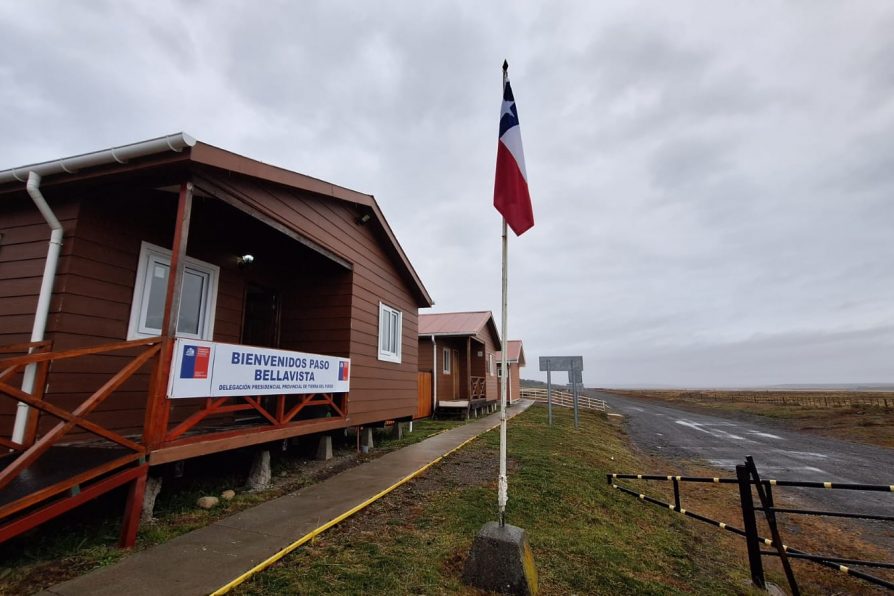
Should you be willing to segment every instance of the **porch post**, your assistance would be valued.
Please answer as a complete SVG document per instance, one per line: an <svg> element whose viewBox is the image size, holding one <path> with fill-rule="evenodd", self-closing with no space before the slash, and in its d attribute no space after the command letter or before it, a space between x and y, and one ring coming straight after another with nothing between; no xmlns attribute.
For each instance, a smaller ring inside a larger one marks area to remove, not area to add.
<svg viewBox="0 0 894 596"><path fill-rule="evenodd" d="M130 548L134 546L137 537L143 505L143 499L145 492L148 476L148 466L142 464L143 472L133 480L129 482L128 494L120 533L120 546L123 548Z"/></svg>
<svg viewBox="0 0 894 596"><path fill-rule="evenodd" d="M467 344L466 348L467 358L467 392L468 390L467 397L471 405L472 395L472 381L471 358L471 337L467 337Z"/></svg>
<svg viewBox="0 0 894 596"><path fill-rule="evenodd" d="M437 411L438 403L437 391L438 385L438 378L439 372L437 362L437 352L436 335L431 336L433 347L433 357L432 380L432 411L433 415Z"/></svg>
<svg viewBox="0 0 894 596"><path fill-rule="evenodd" d="M187 181L181 184L176 218L168 283L166 293L162 331L163 341L158 364L148 398L144 428L144 441L150 450L157 446L163 439L167 430L170 406L166 398L167 381L169 377L179 314L184 264L190 224L193 192L193 182Z"/></svg>

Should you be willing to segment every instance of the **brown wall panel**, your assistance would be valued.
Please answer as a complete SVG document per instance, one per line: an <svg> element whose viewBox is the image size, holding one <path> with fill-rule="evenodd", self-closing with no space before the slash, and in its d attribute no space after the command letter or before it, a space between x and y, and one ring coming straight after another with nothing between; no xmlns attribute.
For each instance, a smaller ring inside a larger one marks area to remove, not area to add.
<svg viewBox="0 0 894 596"><path fill-rule="evenodd" d="M0 203L0 294L0 346L29 341L34 321L33 316L40 288L51 230L31 200L23 194L5 197ZM60 199L48 191L47 199L64 229L60 261L54 291L54 299L59 297L60 281L78 217L78 205L76 201ZM11 431L15 408L13 400L0 397L0 427L6 432Z"/></svg>
<svg viewBox="0 0 894 596"><path fill-rule="evenodd" d="M352 371L351 416L377 411L374 402L383 398L380 394L383 390L390 399L397 400L398 409L404 408L402 416L411 416L415 410L417 355L416 336L418 307L405 280L399 275L396 260L387 255L373 225L358 226L356 222L358 213L344 204L315 198L273 186L261 187L250 182L228 180L242 195L249 195L264 212L273 214L310 239L345 258L353 264L351 317L353 326L350 335L349 353L352 359L364 356L377 359L373 368ZM402 362L398 363L378 361L378 304L379 300L403 312ZM382 387L378 377L379 371L393 373L404 383L400 386L376 391L372 387Z"/></svg>

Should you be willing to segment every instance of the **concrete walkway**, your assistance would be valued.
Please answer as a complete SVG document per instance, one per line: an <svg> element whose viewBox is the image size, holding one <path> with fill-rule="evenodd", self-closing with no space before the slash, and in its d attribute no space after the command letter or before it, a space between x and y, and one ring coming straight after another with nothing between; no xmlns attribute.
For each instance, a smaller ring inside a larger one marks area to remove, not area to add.
<svg viewBox="0 0 894 596"><path fill-rule="evenodd" d="M51 587L40 594L69 595L199 595L213 592L327 522L347 512L470 439L483 433L499 424L499 412L442 433L347 470L322 482L307 487L295 493L277 498L146 550L131 554L118 563ZM533 402L521 400L506 411L510 418L528 408Z"/></svg>

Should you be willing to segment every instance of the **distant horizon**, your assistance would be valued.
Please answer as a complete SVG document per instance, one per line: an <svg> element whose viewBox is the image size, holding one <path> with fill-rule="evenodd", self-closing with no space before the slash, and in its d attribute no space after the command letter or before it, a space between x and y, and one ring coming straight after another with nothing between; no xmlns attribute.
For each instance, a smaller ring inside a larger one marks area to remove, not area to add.
<svg viewBox="0 0 894 596"><path fill-rule="evenodd" d="M594 389L654 390L774 390L831 390L872 391L894 391L894 381L886 382L798 383L792 383L757 385L689 385L657 384L653 383L643 384L595 385L584 384L583 388ZM528 381L532 383L545 384L545 382L535 379L528 379L522 378L522 382ZM552 384L557 386L564 386L569 384L562 379Z"/></svg>

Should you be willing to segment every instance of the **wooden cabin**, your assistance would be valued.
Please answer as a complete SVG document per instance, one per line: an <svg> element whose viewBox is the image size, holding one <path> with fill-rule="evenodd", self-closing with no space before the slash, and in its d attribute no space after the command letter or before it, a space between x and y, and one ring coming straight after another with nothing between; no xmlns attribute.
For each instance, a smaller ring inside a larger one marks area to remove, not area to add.
<svg viewBox="0 0 894 596"><path fill-rule="evenodd" d="M373 197L207 145L180 134L0 172L0 406L0 531L1 542L117 486L130 485L121 542L133 544L148 468L199 456L310 434L411 419L417 407L418 308L432 306L431 299ZM49 264L60 237L61 249L55 271ZM45 312L45 333L38 329Z"/></svg>
<svg viewBox="0 0 894 596"><path fill-rule="evenodd" d="M508 340L506 343L508 348L507 361L509 374L507 379L508 393L508 403L513 403L519 399L520 395L520 368L525 367L525 359L522 340ZM497 352L496 357L498 374L501 374L502 356L502 352Z"/></svg>
<svg viewBox="0 0 894 596"><path fill-rule="evenodd" d="M495 356L501 347L500 338L492 313L487 311L429 314L419 314L419 375L431 374L431 395L423 395L420 390L420 402L430 398L436 412L457 412L465 416L494 408L499 399L499 383ZM420 387L425 387L424 382L420 380Z"/></svg>

